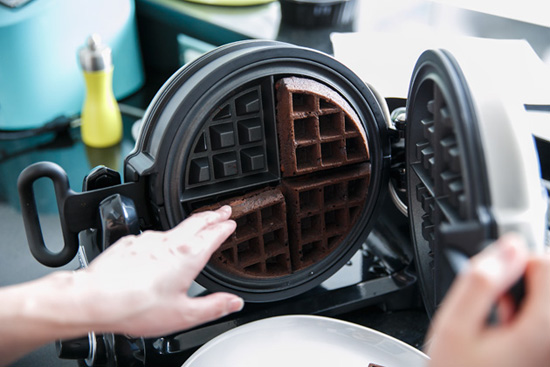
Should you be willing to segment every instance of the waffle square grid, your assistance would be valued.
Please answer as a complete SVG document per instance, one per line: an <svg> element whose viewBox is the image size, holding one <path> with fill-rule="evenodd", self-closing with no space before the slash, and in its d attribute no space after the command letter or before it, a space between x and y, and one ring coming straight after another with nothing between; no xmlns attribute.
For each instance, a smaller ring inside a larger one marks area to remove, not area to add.
<svg viewBox="0 0 550 367"><path fill-rule="evenodd" d="M220 247L212 256L211 263L245 276L279 276L288 274L291 270L291 265L286 216L286 204L282 193L279 188L272 189L271 188L250 193L238 199L233 199L222 201L212 206L204 207L198 211L214 210L224 205L229 205L233 208L231 218L237 222L237 229Z"/></svg>
<svg viewBox="0 0 550 367"><path fill-rule="evenodd" d="M310 266L324 257L336 247L347 234L357 219L363 206L370 179L370 163L363 163L352 168L340 171L331 175L317 175L284 180L282 184L282 190L287 200L287 209L289 232L289 240L291 247L292 264L295 271Z"/></svg>
<svg viewBox="0 0 550 367"><path fill-rule="evenodd" d="M421 122L423 136L415 145L416 149L416 157L419 163L412 167L421 180L416 189L416 198L421 204L424 213L422 217L422 236L427 241L432 252L435 240L435 217L446 218L452 217L459 218L466 218L467 206L462 173L462 166L454 123L450 116L449 108L441 90L436 83L432 83L431 88L434 97L428 101L425 107L425 115Z"/></svg>
<svg viewBox="0 0 550 367"><path fill-rule="evenodd" d="M276 86L278 103L277 108L277 125L279 136L281 159L281 169L284 177L289 177L360 162L368 160L368 150L366 144L366 138L359 124L359 119L349 104L338 94L326 86L313 80L292 77L280 80Z"/></svg>
<svg viewBox="0 0 550 367"><path fill-rule="evenodd" d="M267 171L267 160L264 115L262 103L262 90L260 86L255 86L244 91L231 98L215 111L205 124L194 144L191 156L188 162L186 188L190 188L214 184L221 182L248 176Z"/></svg>

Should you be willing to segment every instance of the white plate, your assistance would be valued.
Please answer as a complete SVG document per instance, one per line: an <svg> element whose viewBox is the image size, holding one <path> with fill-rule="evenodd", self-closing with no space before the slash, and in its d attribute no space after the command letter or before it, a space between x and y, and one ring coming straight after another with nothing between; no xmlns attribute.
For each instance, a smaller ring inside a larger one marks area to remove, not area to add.
<svg viewBox="0 0 550 367"><path fill-rule="evenodd" d="M306 366L327 367L341 366L352 367L365 367L372 366L395 367L405 366L410 367L425 366L429 358L418 350L394 338L374 330L355 324L335 319L320 316L296 315L269 318L249 323L226 332L206 343L187 360L183 367L212 367L216 366L233 367L281 367L302 367Z"/></svg>

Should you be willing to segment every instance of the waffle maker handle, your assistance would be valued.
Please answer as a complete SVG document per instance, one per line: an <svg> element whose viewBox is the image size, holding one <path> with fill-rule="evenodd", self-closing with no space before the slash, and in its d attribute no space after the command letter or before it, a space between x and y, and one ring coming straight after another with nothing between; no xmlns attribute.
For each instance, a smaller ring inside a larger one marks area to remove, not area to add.
<svg viewBox="0 0 550 367"><path fill-rule="evenodd" d="M70 189L67 173L58 165L51 162L38 162L24 169L20 175L18 181L18 187L25 230L32 255L41 263L47 266L54 267L63 266L72 260L78 251L78 232L72 232L65 220L64 209L67 198L76 194ZM38 214L33 187L34 182L43 177L47 177L53 182L64 241L64 246L59 252L55 253L49 250L45 245Z"/></svg>

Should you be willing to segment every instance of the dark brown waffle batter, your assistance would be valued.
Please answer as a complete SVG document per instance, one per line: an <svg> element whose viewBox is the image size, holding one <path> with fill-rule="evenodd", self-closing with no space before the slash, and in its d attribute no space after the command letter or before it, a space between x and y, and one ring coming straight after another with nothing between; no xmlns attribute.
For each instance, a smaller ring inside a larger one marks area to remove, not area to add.
<svg viewBox="0 0 550 367"><path fill-rule="evenodd" d="M365 203L370 177L370 167L366 137L358 116L342 96L327 86L311 79L288 77L276 82L277 123L282 179L277 187L258 190L201 208L196 211L212 210L227 204L233 208L232 218L238 223L236 231L211 258L210 265L224 271L244 277L255 278L272 278L288 275L305 269L324 258L339 247L359 217Z"/></svg>

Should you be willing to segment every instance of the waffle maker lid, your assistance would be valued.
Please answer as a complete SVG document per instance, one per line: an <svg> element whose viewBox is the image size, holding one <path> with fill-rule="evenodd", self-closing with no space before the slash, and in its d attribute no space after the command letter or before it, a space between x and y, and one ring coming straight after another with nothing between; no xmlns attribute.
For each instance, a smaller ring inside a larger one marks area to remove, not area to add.
<svg viewBox="0 0 550 367"><path fill-rule="evenodd" d="M510 81L513 74L518 72L517 60L510 60L510 44L479 40L469 40L456 46L452 52L442 49L424 51L414 67L407 102L407 121L406 134L408 211L421 291L428 313L432 314L443 298L455 275L465 263L465 259L475 254L502 234L513 231L523 235L532 251L542 251L545 247L547 195L541 184L539 161L529 126L530 117L525 107L524 92Z"/></svg>

